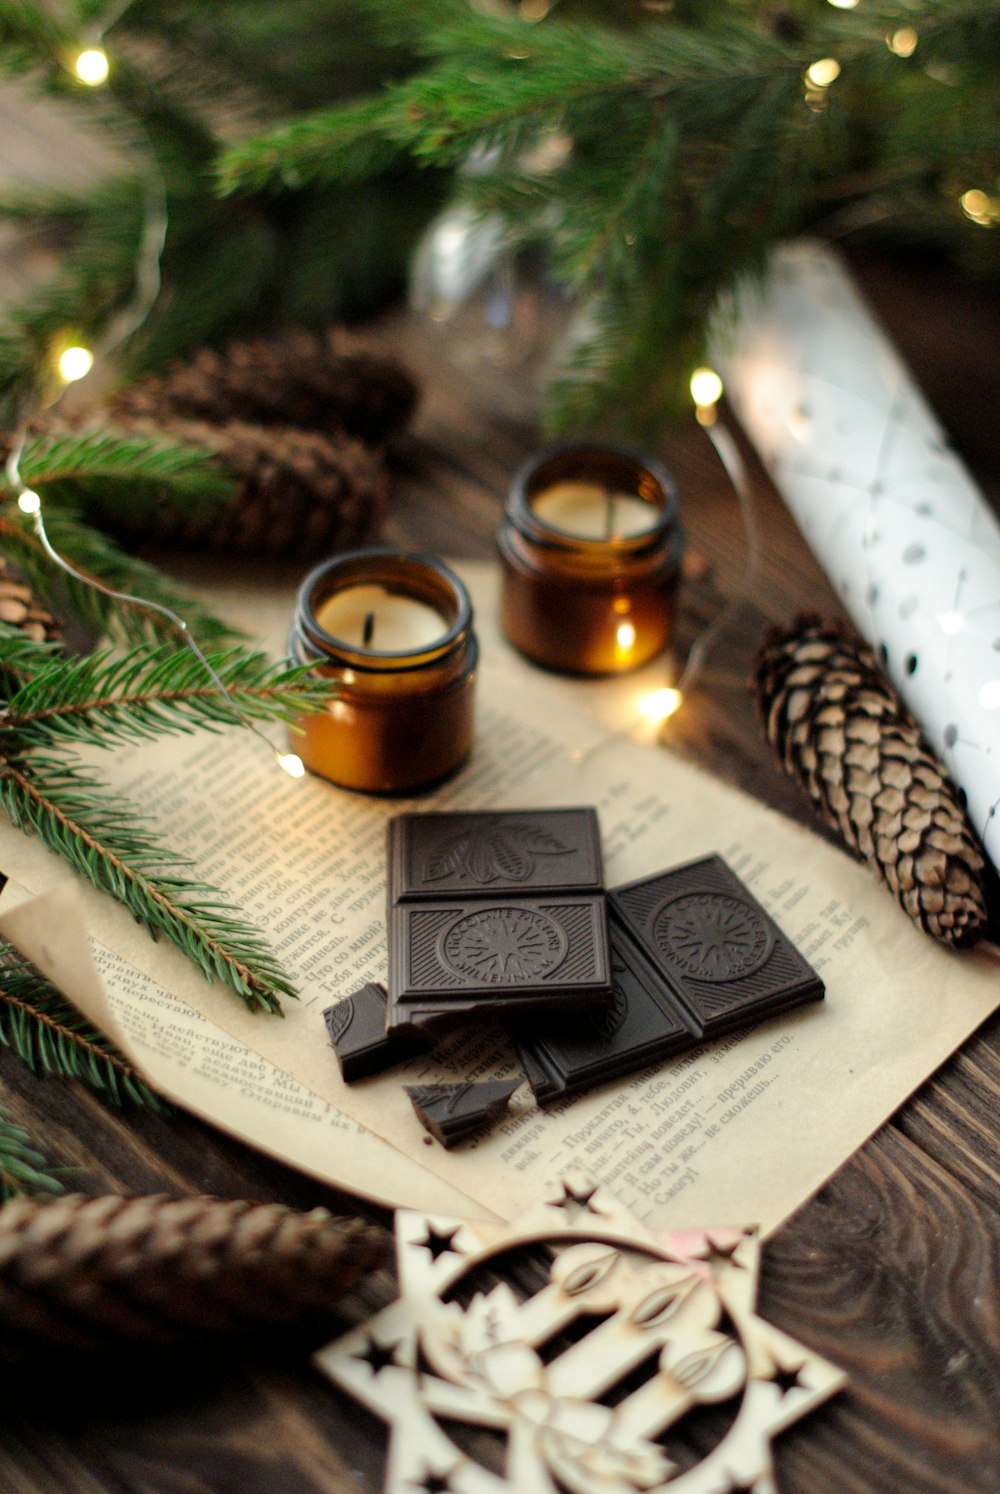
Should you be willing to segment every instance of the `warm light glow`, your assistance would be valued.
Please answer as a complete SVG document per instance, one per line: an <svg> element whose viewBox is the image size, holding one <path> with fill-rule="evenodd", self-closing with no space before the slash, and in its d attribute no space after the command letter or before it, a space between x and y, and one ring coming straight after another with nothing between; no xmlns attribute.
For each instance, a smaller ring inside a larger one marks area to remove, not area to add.
<svg viewBox="0 0 1000 1494"><path fill-rule="evenodd" d="M983 708L991 710L1000 708L1000 680L989 680L979 690L979 703Z"/></svg>
<svg viewBox="0 0 1000 1494"><path fill-rule="evenodd" d="M683 701L683 695L677 688L663 687L644 696L640 699L638 707L641 714L652 723L657 724L669 718L679 709Z"/></svg>
<svg viewBox="0 0 1000 1494"><path fill-rule="evenodd" d="M107 79L109 74L109 60L105 51L100 47L86 49L80 52L73 65L73 70L79 80L88 86L95 87L102 85Z"/></svg>
<svg viewBox="0 0 1000 1494"><path fill-rule="evenodd" d="M616 630L616 640L618 648L624 651L630 650L636 642L636 630L632 622L622 622Z"/></svg>
<svg viewBox="0 0 1000 1494"><path fill-rule="evenodd" d="M522 17L529 22L536 22L545 18L551 8L552 0L520 0L520 12Z"/></svg>
<svg viewBox="0 0 1000 1494"><path fill-rule="evenodd" d="M806 71L806 80L816 88L825 88L832 84L840 75L841 71L840 64L833 58L825 58L815 61Z"/></svg>
<svg viewBox="0 0 1000 1494"><path fill-rule="evenodd" d="M959 198L960 204L967 217L972 221L981 226L989 227L1000 221L1000 198L992 198L980 189L969 189Z"/></svg>
<svg viewBox="0 0 1000 1494"><path fill-rule="evenodd" d="M300 757L292 752L277 756L278 765L292 778L301 778L305 775L306 769Z"/></svg>
<svg viewBox="0 0 1000 1494"><path fill-rule="evenodd" d="M78 381L86 376L90 371L94 362L93 354L87 348L80 346L72 346L65 349L59 357L57 366L60 377L67 383Z"/></svg>
<svg viewBox="0 0 1000 1494"><path fill-rule="evenodd" d="M18 507L26 514L35 514L40 510L41 504L41 499L37 492L26 489L18 496Z"/></svg>
<svg viewBox="0 0 1000 1494"><path fill-rule="evenodd" d="M961 632L965 625L965 616L960 612L953 609L940 615L938 619L941 632L949 636L954 636Z"/></svg>
<svg viewBox="0 0 1000 1494"><path fill-rule="evenodd" d="M896 55L905 58L912 55L918 45L918 33L911 27L903 27L887 36L886 41L889 50Z"/></svg>
<svg viewBox="0 0 1000 1494"><path fill-rule="evenodd" d="M723 382L717 372L707 367L700 367L694 371L691 377L689 385L691 396L697 406L710 406L716 404L723 394Z"/></svg>
<svg viewBox="0 0 1000 1494"><path fill-rule="evenodd" d="M829 0L830 4L837 8L846 10L855 8L860 0Z"/></svg>

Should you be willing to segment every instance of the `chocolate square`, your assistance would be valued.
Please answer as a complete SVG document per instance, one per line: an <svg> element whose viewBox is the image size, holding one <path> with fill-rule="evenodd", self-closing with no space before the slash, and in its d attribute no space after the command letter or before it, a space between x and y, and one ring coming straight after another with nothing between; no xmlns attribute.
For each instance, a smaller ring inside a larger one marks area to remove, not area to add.
<svg viewBox="0 0 1000 1494"><path fill-rule="evenodd" d="M617 888L608 894L612 919L628 934L669 983L672 992L700 1034L708 1038L825 994L822 981L721 857L710 856Z"/></svg>
<svg viewBox="0 0 1000 1494"><path fill-rule="evenodd" d="M578 1020L570 1022L518 1023L512 1034L536 1100L542 1105L618 1076L630 1074L696 1042L699 1037L659 975L613 924L610 930L614 991L608 1006L581 1013Z"/></svg>
<svg viewBox="0 0 1000 1494"><path fill-rule="evenodd" d="M602 893L603 873L598 823L592 808L498 812L402 814L390 821L388 841L389 903L426 899L522 897L555 890L566 893Z"/></svg>
<svg viewBox="0 0 1000 1494"><path fill-rule="evenodd" d="M482 1083L406 1087L406 1092L423 1127L448 1150L493 1123L506 1111L511 1097L522 1082L519 1078L512 1081L490 1081Z"/></svg>
<svg viewBox="0 0 1000 1494"><path fill-rule="evenodd" d="M389 930L390 953L388 1027L392 1028L462 1015L487 1018L570 1009L611 1000L612 983L606 901L603 896L580 897L552 895L546 898L404 904L391 908Z"/></svg>

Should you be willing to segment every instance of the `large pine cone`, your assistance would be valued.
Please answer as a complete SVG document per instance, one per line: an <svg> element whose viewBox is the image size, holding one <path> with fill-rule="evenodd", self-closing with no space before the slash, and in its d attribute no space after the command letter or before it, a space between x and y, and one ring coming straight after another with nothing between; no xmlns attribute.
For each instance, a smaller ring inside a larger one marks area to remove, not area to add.
<svg viewBox="0 0 1000 1494"><path fill-rule="evenodd" d="M132 1343L169 1344L189 1339L247 1334L255 1329L306 1322L331 1307L353 1284L384 1261L389 1246L387 1232L359 1220L337 1220L321 1208L304 1214L281 1205L223 1201L205 1196L173 1200L160 1196L86 1198L73 1195L47 1202L19 1198L0 1207L0 1359L14 1360L55 1348L91 1352Z"/></svg>
<svg viewBox="0 0 1000 1494"><path fill-rule="evenodd" d="M112 420L151 419L167 424L175 417L223 424L234 421L329 432L342 431L371 445L381 445L405 426L415 407L418 389L409 373L392 356L370 347L337 328L321 336L295 329L270 337L230 345L222 353L203 348L190 363L173 365L163 376L151 377L119 394L111 410Z"/></svg>
<svg viewBox="0 0 1000 1494"><path fill-rule="evenodd" d="M789 630L769 633L756 658L755 683L765 729L787 772L801 784L824 819L889 888L916 923L943 944L956 947L971 944L984 934L987 915L983 878L985 859L957 790L868 648L815 619L802 619Z"/></svg>
<svg viewBox="0 0 1000 1494"><path fill-rule="evenodd" d="M192 420L135 420L125 422L126 428L144 435L167 435L215 453L237 480L237 495L228 503L184 513L164 494L157 503L136 506L102 523L122 538L147 540L201 551L266 555L270 558L317 558L325 552L357 544L383 515L388 503L389 479L381 458L362 443L335 431L329 434L281 427L266 427L234 421L218 426Z"/></svg>

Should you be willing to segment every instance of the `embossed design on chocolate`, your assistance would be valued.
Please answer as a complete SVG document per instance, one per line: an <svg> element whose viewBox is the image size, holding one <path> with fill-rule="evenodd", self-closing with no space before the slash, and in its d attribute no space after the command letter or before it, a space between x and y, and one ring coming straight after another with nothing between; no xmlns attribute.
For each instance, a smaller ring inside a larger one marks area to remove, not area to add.
<svg viewBox="0 0 1000 1494"><path fill-rule="evenodd" d="M504 884L524 882L535 872L537 857L572 855L574 847L543 827L511 819L489 827L481 834L462 833L434 847L428 854L423 874L426 883L462 875L481 887L501 880Z"/></svg>
<svg viewBox="0 0 1000 1494"><path fill-rule="evenodd" d="M347 996L336 1004L326 1009L323 1014L329 1040L332 1045L336 1045L347 1029L354 1016L354 1006L352 996Z"/></svg>
<svg viewBox="0 0 1000 1494"><path fill-rule="evenodd" d="M568 951L565 932L547 915L530 908L490 907L460 916L442 935L439 942L439 955L445 967L463 979L493 986L506 985L543 978L558 968Z"/></svg>
<svg viewBox="0 0 1000 1494"><path fill-rule="evenodd" d="M620 1029L628 1013L627 1001L618 979L626 970L624 963L613 955L612 964L616 980L611 1000L606 1007L596 1009L590 1014L592 1027L594 1034L604 1039L609 1039Z"/></svg>
<svg viewBox="0 0 1000 1494"><path fill-rule="evenodd" d="M737 897L714 891L685 893L666 902L655 916L652 933L659 950L670 963L693 979L710 982L728 982L753 974L765 964L773 949L773 938L767 926L752 906Z"/></svg>

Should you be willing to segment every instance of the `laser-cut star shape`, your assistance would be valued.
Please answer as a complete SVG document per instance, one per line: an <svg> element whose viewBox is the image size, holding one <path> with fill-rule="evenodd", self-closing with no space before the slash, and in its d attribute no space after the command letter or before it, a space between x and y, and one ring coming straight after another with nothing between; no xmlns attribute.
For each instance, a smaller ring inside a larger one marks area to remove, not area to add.
<svg viewBox="0 0 1000 1494"><path fill-rule="evenodd" d="M669 1430L699 1405L735 1400L734 1418L721 1440L682 1479L685 1494L760 1494L773 1487L772 1437L841 1388L842 1372L759 1318L753 1308L761 1243L753 1231L731 1229L650 1231L594 1180L574 1168L560 1183L561 1197L543 1196L515 1224L449 1219L400 1210L396 1217L400 1299L316 1355L319 1368L388 1424L391 1441L385 1494L551 1494L553 1485L571 1487L591 1465L603 1468L615 1488L671 1494L678 1466L669 1457ZM554 1264L535 1293L524 1301L503 1279L502 1260L519 1247L545 1244ZM487 1470L455 1445L448 1427L488 1427L506 1437L507 1465L502 1474ZM636 1389L628 1387L637 1326L653 1350L649 1378ZM462 1279L486 1265L500 1277L497 1287L463 1296ZM586 1331L561 1353L544 1360L537 1350L577 1322ZM671 1313L663 1310L679 1269L697 1280L694 1288ZM396 1372L380 1375L368 1357L372 1343L391 1356ZM626 1388L611 1410L600 1398L620 1384ZM586 1319L600 1302L599 1326L586 1328ZM742 1270L733 1272L730 1247L740 1250Z"/></svg>
<svg viewBox="0 0 1000 1494"><path fill-rule="evenodd" d="M390 1367L399 1367L399 1362L396 1356L397 1344L384 1344L371 1335L368 1339L364 1352L353 1356L358 1360L367 1364L370 1368L373 1376L377 1376L381 1370Z"/></svg>
<svg viewBox="0 0 1000 1494"><path fill-rule="evenodd" d="M429 1223L425 1239L415 1241L414 1244L429 1251L432 1260L436 1261L449 1252L460 1255L463 1253L453 1243L458 1232L459 1224L449 1230L439 1230Z"/></svg>

